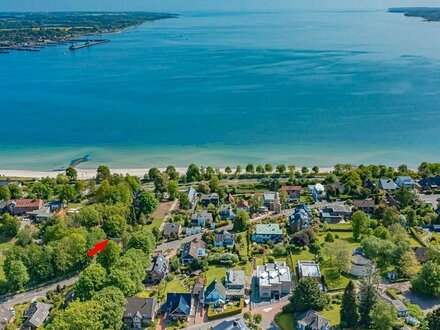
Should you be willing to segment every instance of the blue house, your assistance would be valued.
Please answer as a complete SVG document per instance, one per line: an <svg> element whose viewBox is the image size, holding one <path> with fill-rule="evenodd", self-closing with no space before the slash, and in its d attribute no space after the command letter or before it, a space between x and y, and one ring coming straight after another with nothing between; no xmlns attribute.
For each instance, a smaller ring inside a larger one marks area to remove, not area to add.
<svg viewBox="0 0 440 330"><path fill-rule="evenodd" d="M182 320L187 321L191 313L191 309L192 303L191 293L168 293L166 302L161 306L161 312L165 315L166 319L173 320Z"/></svg>
<svg viewBox="0 0 440 330"><path fill-rule="evenodd" d="M400 188L414 189L416 184L415 180L409 176L399 176L396 180L396 185Z"/></svg>
<svg viewBox="0 0 440 330"><path fill-rule="evenodd" d="M226 289L222 283L217 279L214 279L208 286L205 290L204 296L204 300L205 306L221 306L225 304L226 302Z"/></svg>

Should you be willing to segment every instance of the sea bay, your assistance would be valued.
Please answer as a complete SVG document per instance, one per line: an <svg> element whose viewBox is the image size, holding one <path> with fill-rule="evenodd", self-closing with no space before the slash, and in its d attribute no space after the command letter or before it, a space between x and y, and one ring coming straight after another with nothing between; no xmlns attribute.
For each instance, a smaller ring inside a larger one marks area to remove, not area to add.
<svg viewBox="0 0 440 330"><path fill-rule="evenodd" d="M440 23L428 23L399 14L388 13L385 4L379 8L296 9L279 11L225 12L183 12L179 18L156 21L109 36L111 43L71 52L66 46L48 47L37 53L17 52L0 55L0 132L0 168L47 170L66 166L71 159L89 154L92 162L81 165L86 167L104 163L112 167L184 166L192 162L218 166L265 162L328 166L337 163L382 163L393 165L404 163L414 166L423 161L440 161L440 46L437 41Z"/></svg>

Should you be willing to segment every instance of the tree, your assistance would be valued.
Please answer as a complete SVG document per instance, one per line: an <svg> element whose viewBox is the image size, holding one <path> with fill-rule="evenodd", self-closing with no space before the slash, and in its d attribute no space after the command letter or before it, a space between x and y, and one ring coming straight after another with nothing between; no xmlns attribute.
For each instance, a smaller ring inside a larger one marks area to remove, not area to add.
<svg viewBox="0 0 440 330"><path fill-rule="evenodd" d="M174 200L179 197L178 182L175 180L170 180L168 183L167 190L168 196L170 200Z"/></svg>
<svg viewBox="0 0 440 330"><path fill-rule="evenodd" d="M325 295L319 287L318 282L314 278L308 277L303 277L298 283L294 290L292 295L289 300L290 300L290 308L295 312L304 312L310 310L322 310L325 306Z"/></svg>
<svg viewBox="0 0 440 330"><path fill-rule="evenodd" d="M212 175L209 182L209 186L211 191L214 192L218 190L219 188L220 181L217 175Z"/></svg>
<svg viewBox="0 0 440 330"><path fill-rule="evenodd" d="M334 235L330 232L328 232L325 238L325 242L326 242L330 243L335 241Z"/></svg>
<svg viewBox="0 0 440 330"><path fill-rule="evenodd" d="M178 180L179 178L179 174L176 169L175 167L170 165L166 168L165 172L168 176L170 180Z"/></svg>
<svg viewBox="0 0 440 330"><path fill-rule="evenodd" d="M237 171L234 173L239 174L242 172L242 167L239 165L237 165L236 170Z"/></svg>
<svg viewBox="0 0 440 330"><path fill-rule="evenodd" d="M9 189L8 186L4 185L6 186L0 186L0 200L7 201L9 201L11 198L11 194Z"/></svg>
<svg viewBox="0 0 440 330"><path fill-rule="evenodd" d="M194 164L190 164L187 170L186 174L186 178L187 182L189 182L198 181L200 178L200 171L198 167Z"/></svg>
<svg viewBox="0 0 440 330"><path fill-rule="evenodd" d="M75 287L75 297L78 297L81 301L89 300L93 295L104 287L106 279L107 273L105 269L98 263L94 263L86 268L81 274Z"/></svg>
<svg viewBox="0 0 440 330"><path fill-rule="evenodd" d="M349 273L351 266L352 249L349 243L343 240L338 240L332 243L327 243L324 245L323 254L324 258L328 259L331 265L335 266L339 274L344 272Z"/></svg>
<svg viewBox="0 0 440 330"><path fill-rule="evenodd" d="M398 269L401 274L405 277L410 278L414 276L418 273L420 265L413 250L408 250L410 251L405 252L401 257L398 264Z"/></svg>
<svg viewBox="0 0 440 330"><path fill-rule="evenodd" d="M424 295L431 296L436 296L440 295L440 265L435 263L432 261L428 261L423 265L421 270L419 274L412 280L412 290Z"/></svg>
<svg viewBox="0 0 440 330"><path fill-rule="evenodd" d="M341 317L341 323L345 326L343 327L354 328L358 324L360 315L359 312L357 297L356 288L352 280L350 280L348 284L345 288L342 298L341 309L340 313Z"/></svg>
<svg viewBox="0 0 440 330"><path fill-rule="evenodd" d="M384 301L379 300L374 306L370 312L370 317L374 325L374 329L381 330L392 330L394 325L397 320L397 313L394 307L390 304Z"/></svg>
<svg viewBox="0 0 440 330"><path fill-rule="evenodd" d="M20 219L7 213L5 213L0 224L0 233L8 237L15 237L17 234L20 228Z"/></svg>
<svg viewBox="0 0 440 330"><path fill-rule="evenodd" d="M226 166L225 171L225 173L229 175L230 174L232 173L232 170L230 166Z"/></svg>
<svg viewBox="0 0 440 330"><path fill-rule="evenodd" d="M428 314L426 319L428 328L426 329L440 329L440 308L435 309L435 310Z"/></svg>
<svg viewBox="0 0 440 330"><path fill-rule="evenodd" d="M126 220L125 218L120 215L115 214L117 215L112 215L107 217L104 219L103 228L106 233L109 237L121 237L127 225Z"/></svg>
<svg viewBox="0 0 440 330"><path fill-rule="evenodd" d="M405 207L411 204L412 204L415 199L415 196L414 192L406 188L399 188L401 189L397 189L394 195L395 199L399 202L399 204L401 207Z"/></svg>
<svg viewBox="0 0 440 330"><path fill-rule="evenodd" d="M264 167L262 165L258 165L256 168L256 172L260 174L264 174L265 172Z"/></svg>
<svg viewBox="0 0 440 330"><path fill-rule="evenodd" d="M66 169L66 175L70 181L76 181L77 179L77 175L78 175L77 171L74 167L70 166Z"/></svg>
<svg viewBox="0 0 440 330"><path fill-rule="evenodd" d="M361 241L361 245L366 255L376 260L378 264L382 266L390 263L392 259L392 255L389 252L394 250L396 246L391 241L378 238L374 236L371 236L366 238Z"/></svg>
<svg viewBox="0 0 440 330"><path fill-rule="evenodd" d="M249 225L250 216L249 215L245 210L239 210L236 215L235 218L234 222L233 229L235 232L239 232L247 230L247 229Z"/></svg>
<svg viewBox="0 0 440 330"><path fill-rule="evenodd" d="M79 224L85 227L90 229L91 228L97 226L101 223L101 216L99 212L95 206L93 205L89 205L91 206L85 206L79 209L79 212L76 214L74 216L75 221L79 222Z"/></svg>
<svg viewBox="0 0 440 330"><path fill-rule="evenodd" d="M301 232L296 233L292 236L291 243L295 245L296 246L301 247L308 246L310 243L310 238L308 234L303 231L299 231Z"/></svg>
<svg viewBox="0 0 440 330"><path fill-rule="evenodd" d="M8 188L10 192L12 200L13 199L18 199L22 198L23 194L22 189L19 185L14 183L9 185Z"/></svg>
<svg viewBox="0 0 440 330"><path fill-rule="evenodd" d="M123 316L125 309L126 300L122 291L116 287L110 286L105 288L93 295L92 300L98 302L103 308L101 319L105 329L109 329L118 330L122 328L123 322Z"/></svg>
<svg viewBox="0 0 440 330"><path fill-rule="evenodd" d="M163 173L160 173L155 177L154 182L154 187L155 187L154 191L158 194L163 195L166 191L167 193L167 189L169 181L167 174Z"/></svg>
<svg viewBox="0 0 440 330"><path fill-rule="evenodd" d="M114 267L111 272L108 278L107 283L112 286L119 288L123 293L126 296L131 296L137 293L137 287L136 283L131 277L129 272L122 269L117 269L119 268Z"/></svg>
<svg viewBox="0 0 440 330"><path fill-rule="evenodd" d="M383 217L383 225L387 227L399 222L399 213L392 207L388 207L388 206L384 208Z"/></svg>
<svg viewBox="0 0 440 330"><path fill-rule="evenodd" d="M26 284L29 280L29 275L27 269L24 264L21 260L15 260L10 263L10 264L5 273L6 278L10 289L15 290L22 290Z"/></svg>
<svg viewBox="0 0 440 330"><path fill-rule="evenodd" d="M189 210L191 207L191 203L188 196L185 192L180 192L179 197L180 208L185 210Z"/></svg>
<svg viewBox="0 0 440 330"><path fill-rule="evenodd" d="M47 325L47 330L104 330L104 325L101 319L103 314L104 308L99 302L92 300L82 302L77 300L71 303L66 309L59 312L59 314L54 317L53 322Z"/></svg>
<svg viewBox="0 0 440 330"><path fill-rule="evenodd" d="M138 198L138 202L139 212L143 213L144 215L148 216L155 212L159 205L159 202L154 194L150 192L144 191L143 191L139 194Z"/></svg>
<svg viewBox="0 0 440 330"><path fill-rule="evenodd" d="M308 168L304 166L304 167L301 168L301 172L304 176L305 175L309 172L309 169Z"/></svg>
<svg viewBox="0 0 440 330"><path fill-rule="evenodd" d="M128 241L127 245L127 249L139 249L143 251L148 255L150 255L155 248L156 246L156 237L149 231L144 229L144 230L139 231L132 233Z"/></svg>
<svg viewBox="0 0 440 330"><path fill-rule="evenodd" d="M319 167L315 165L315 166L312 167L312 171L313 171L315 175L319 174Z"/></svg>
<svg viewBox="0 0 440 330"><path fill-rule="evenodd" d="M369 222L369 217L362 211L357 211L353 214L352 218L352 222L353 236L357 241L360 238L361 234L365 232L365 231L369 226L370 220Z"/></svg>
<svg viewBox="0 0 440 330"><path fill-rule="evenodd" d="M361 284L360 296L359 307L360 319L359 323L363 326L367 328L372 324L372 318L370 312L372 310L378 299L378 294L376 289L371 281L366 281Z"/></svg>
<svg viewBox="0 0 440 330"><path fill-rule="evenodd" d="M273 172L273 167L272 165L268 163L269 164L266 164L264 168L266 172L270 172L269 173Z"/></svg>
<svg viewBox="0 0 440 330"><path fill-rule="evenodd" d="M287 252L285 246L278 244L278 246L277 244L273 250L273 255L276 257L280 257L285 256Z"/></svg>
<svg viewBox="0 0 440 330"><path fill-rule="evenodd" d="M108 272L112 266L116 263L120 256L121 250L120 246L115 242L110 240L107 244L104 250L97 255L97 260Z"/></svg>
<svg viewBox="0 0 440 330"><path fill-rule="evenodd" d="M65 184L61 186L59 190L59 197L62 201L66 201L68 202L72 201L77 197L78 193L74 186L73 186L69 184Z"/></svg>
<svg viewBox="0 0 440 330"><path fill-rule="evenodd" d="M32 231L30 225L26 225L25 227L18 232L16 244L20 246L24 246L28 245L32 243Z"/></svg>
<svg viewBox="0 0 440 330"><path fill-rule="evenodd" d="M286 165L282 164L278 164L280 165L277 165L276 170L280 175L283 175L286 171Z"/></svg>
<svg viewBox="0 0 440 330"><path fill-rule="evenodd" d="M109 168L107 167L109 166L101 165L100 165L97 170L97 177L96 175L97 180L101 181L105 180L109 180L111 176L111 173Z"/></svg>
<svg viewBox="0 0 440 330"><path fill-rule="evenodd" d="M38 198L47 199L51 196L52 190L50 187L41 182L37 182L33 184L32 184L29 190L30 190L30 192Z"/></svg>
<svg viewBox="0 0 440 330"><path fill-rule="evenodd" d="M251 174L253 174L255 172L254 165L252 164L247 164L245 169L246 171L246 173Z"/></svg>

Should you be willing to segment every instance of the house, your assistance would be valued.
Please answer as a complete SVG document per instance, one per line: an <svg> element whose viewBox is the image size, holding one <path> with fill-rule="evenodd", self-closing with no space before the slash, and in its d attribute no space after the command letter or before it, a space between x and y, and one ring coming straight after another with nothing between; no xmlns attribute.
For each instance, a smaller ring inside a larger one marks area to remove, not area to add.
<svg viewBox="0 0 440 330"><path fill-rule="evenodd" d="M245 271L239 270L228 269L226 273L225 284L226 292L226 296L228 300L232 300L239 299L244 296L245 292L245 284L246 280Z"/></svg>
<svg viewBox="0 0 440 330"><path fill-rule="evenodd" d="M205 210L203 210L199 212L193 214L191 218L191 223L193 227L205 227L210 224L213 223L213 215L209 212Z"/></svg>
<svg viewBox="0 0 440 330"><path fill-rule="evenodd" d="M33 302L25 311L23 316L25 320L22 327L23 330L34 330L40 327L44 323L48 316L51 309L52 309L52 305L40 302Z"/></svg>
<svg viewBox="0 0 440 330"><path fill-rule="evenodd" d="M328 185L329 189L330 189L338 194L342 194L345 193L345 184L342 183L338 181L337 181Z"/></svg>
<svg viewBox="0 0 440 330"><path fill-rule="evenodd" d="M347 205L334 205L330 206L326 205L323 209L320 210L320 218L322 222L331 223L338 223L345 220L349 220L351 218L352 212L351 207Z"/></svg>
<svg viewBox="0 0 440 330"><path fill-rule="evenodd" d="M261 244L261 243L265 243L269 241L271 241L274 243L278 243L282 241L283 239L283 234L279 224L257 224L254 232L252 235L252 241Z"/></svg>
<svg viewBox="0 0 440 330"><path fill-rule="evenodd" d="M222 204L220 210L220 218L221 220L225 220L230 219L228 220L234 221L235 217L235 213L233 212L232 205L228 204Z"/></svg>
<svg viewBox="0 0 440 330"><path fill-rule="evenodd" d="M277 192L264 192L263 197L263 204L267 209L271 211L280 212L281 210L281 205L279 201L279 197Z"/></svg>
<svg viewBox="0 0 440 330"><path fill-rule="evenodd" d="M396 184L393 180L388 178L383 178L385 179L379 179L379 187L384 190L388 192L392 192L396 190L397 189L397 185Z"/></svg>
<svg viewBox="0 0 440 330"><path fill-rule="evenodd" d="M152 267L149 273L149 279L154 283L158 283L164 279L165 279L169 269L169 262L167 258L161 253L155 257Z"/></svg>
<svg viewBox="0 0 440 330"><path fill-rule="evenodd" d="M190 187L186 190L186 194L189 200L190 204L190 208L192 209L196 206L198 198L198 194L196 190L194 188Z"/></svg>
<svg viewBox="0 0 440 330"><path fill-rule="evenodd" d="M375 207L375 203L374 199L366 199L362 200L355 200L354 203L354 209L357 211L362 211L367 214L372 215L374 212Z"/></svg>
<svg viewBox="0 0 440 330"><path fill-rule="evenodd" d="M229 193L226 199L229 203L235 203L235 199L233 195Z"/></svg>
<svg viewBox="0 0 440 330"><path fill-rule="evenodd" d="M0 330L3 330L7 324L8 324L14 319L15 315L15 311L13 307L8 308L5 306L0 306Z"/></svg>
<svg viewBox="0 0 440 330"><path fill-rule="evenodd" d="M205 306L223 306L226 302L226 289L222 283L217 279L214 279L206 288L204 294L204 302Z"/></svg>
<svg viewBox="0 0 440 330"><path fill-rule="evenodd" d="M409 310L402 301L398 300L391 300L391 303L393 306L397 311L398 318L399 317L405 317L409 315Z"/></svg>
<svg viewBox="0 0 440 330"><path fill-rule="evenodd" d="M197 260L202 257L206 257L205 243L203 240L196 238L193 240L185 244L181 255L181 263L185 265L187 264L191 264L195 259Z"/></svg>
<svg viewBox="0 0 440 330"><path fill-rule="evenodd" d="M192 301L192 297L191 293L167 293L167 298L165 303L161 307L161 311L165 316L166 319L176 321L176 320L187 321L191 313Z"/></svg>
<svg viewBox="0 0 440 330"><path fill-rule="evenodd" d="M421 190L425 192L428 191L439 189L440 189L440 174L439 176L423 178L418 183L420 187Z"/></svg>
<svg viewBox="0 0 440 330"><path fill-rule="evenodd" d="M198 278L193 288L192 295L195 304L199 303L200 304L204 305L204 291L205 287L204 285L204 281L202 278Z"/></svg>
<svg viewBox="0 0 440 330"><path fill-rule="evenodd" d="M210 329L215 330L249 330L249 329L242 318L238 318L240 319L237 319L229 321L224 321L215 326L214 326Z"/></svg>
<svg viewBox="0 0 440 330"><path fill-rule="evenodd" d="M127 299L125 311L123 316L125 325L127 329L143 329L147 326L154 321L158 306L156 299L154 297L148 298L131 297Z"/></svg>
<svg viewBox="0 0 440 330"><path fill-rule="evenodd" d="M50 206L46 205L45 204L42 208L34 211L28 212L27 215L29 216L30 220L40 223L44 222L50 218L53 217L54 213L52 213Z"/></svg>
<svg viewBox="0 0 440 330"><path fill-rule="evenodd" d="M202 227L198 226L194 227L185 227L183 231L184 231L186 237L198 234L202 232Z"/></svg>
<svg viewBox="0 0 440 330"><path fill-rule="evenodd" d="M298 276L299 278L300 279L304 277L311 277L317 280L318 284L320 285L321 289L323 289L322 280L322 276L320 270L320 268L318 264L312 261L299 260L297 263Z"/></svg>
<svg viewBox="0 0 440 330"><path fill-rule="evenodd" d="M29 212L35 211L41 209L43 206L43 200L39 199L16 199L18 200L13 200L9 201L7 206L9 210L9 212L13 215L23 215Z"/></svg>
<svg viewBox="0 0 440 330"><path fill-rule="evenodd" d="M243 210L247 212L249 211L249 205L247 201L245 200L240 200L237 205L237 212L241 210Z"/></svg>
<svg viewBox="0 0 440 330"><path fill-rule="evenodd" d="M217 193L213 193L211 194L203 194L201 200L201 205L205 207L206 207L210 204L212 204L216 206L219 204L220 199L218 194Z"/></svg>
<svg viewBox="0 0 440 330"><path fill-rule="evenodd" d="M309 185L308 188L315 202L318 202L325 198L326 194L324 186L320 183L318 183L314 185Z"/></svg>
<svg viewBox="0 0 440 330"><path fill-rule="evenodd" d="M402 188L413 189L415 188L416 184L415 180L409 176L398 176L396 180L396 184L398 188Z"/></svg>
<svg viewBox="0 0 440 330"><path fill-rule="evenodd" d="M296 207L294 211L294 212L289 218L289 220L291 232L293 234L304 229L309 227L312 223L313 219L313 215L312 210L310 206L303 203Z"/></svg>
<svg viewBox="0 0 440 330"><path fill-rule="evenodd" d="M297 329L302 330L329 330L330 328L330 320L327 319L322 316L317 312L312 310L309 310L298 318L297 323Z"/></svg>
<svg viewBox="0 0 440 330"><path fill-rule="evenodd" d="M182 227L180 224L176 223L168 223L165 228L163 234L164 237L167 238L177 238L181 235L182 231Z"/></svg>
<svg viewBox="0 0 440 330"><path fill-rule="evenodd" d="M278 261L274 263L269 263L265 265L259 265L257 268L256 277L258 285L259 295L260 299L277 299L290 293L293 286L292 281L291 272L288 266L283 262Z"/></svg>
<svg viewBox="0 0 440 330"><path fill-rule="evenodd" d="M222 230L221 232L215 234L214 237L214 246L217 247L221 247L232 248L235 243L235 235L232 234L226 230Z"/></svg>
<svg viewBox="0 0 440 330"><path fill-rule="evenodd" d="M301 193L303 189L301 186L283 186L280 189L281 191L285 191L287 194L290 200L295 201L299 200L301 196Z"/></svg>

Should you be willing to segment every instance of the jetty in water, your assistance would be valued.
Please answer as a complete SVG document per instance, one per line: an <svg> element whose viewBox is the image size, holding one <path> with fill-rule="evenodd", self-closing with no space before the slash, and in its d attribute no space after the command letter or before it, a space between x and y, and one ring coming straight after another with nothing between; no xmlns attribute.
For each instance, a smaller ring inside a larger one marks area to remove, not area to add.
<svg viewBox="0 0 440 330"><path fill-rule="evenodd" d="M73 39L72 44L68 49L73 51L76 50L93 46L110 42L110 40L108 39L101 39L95 40L89 39L87 40L74 40Z"/></svg>

